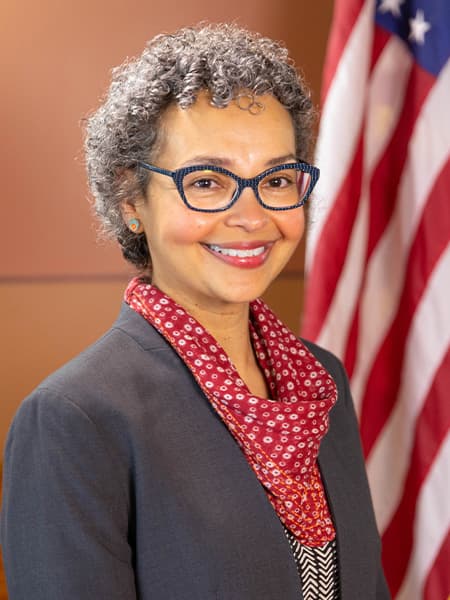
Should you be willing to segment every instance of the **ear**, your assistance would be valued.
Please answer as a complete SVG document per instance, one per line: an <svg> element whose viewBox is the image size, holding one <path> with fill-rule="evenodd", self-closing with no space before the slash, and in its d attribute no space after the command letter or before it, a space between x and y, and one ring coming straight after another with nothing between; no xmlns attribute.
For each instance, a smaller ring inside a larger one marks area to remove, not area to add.
<svg viewBox="0 0 450 600"><path fill-rule="evenodd" d="M121 202L120 207L121 213L125 223L128 225L129 221L133 219L137 219L142 220L141 213L140 215L141 209L145 203L145 199L140 193L136 194L136 188L137 186L135 169L124 169L118 176L123 193L127 190L133 190L133 193L128 196L124 193L125 199Z"/></svg>
<svg viewBox="0 0 450 600"><path fill-rule="evenodd" d="M140 205L129 201L123 201L120 206L123 219L128 228L135 234L139 234L144 231L142 223L141 216L139 208Z"/></svg>

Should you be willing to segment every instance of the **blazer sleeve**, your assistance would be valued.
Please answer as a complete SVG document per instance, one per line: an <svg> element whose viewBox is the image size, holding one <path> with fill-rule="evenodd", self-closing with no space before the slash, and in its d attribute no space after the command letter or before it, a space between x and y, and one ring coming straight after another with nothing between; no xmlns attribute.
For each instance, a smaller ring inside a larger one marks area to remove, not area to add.
<svg viewBox="0 0 450 600"><path fill-rule="evenodd" d="M4 563L10 600L78 600L82 598L107 598L111 600L136 600L136 596L131 548L128 542L129 497L126 468L104 441L97 425L72 400L42 387L23 403L13 423L8 438L5 453L1 534Z"/></svg>

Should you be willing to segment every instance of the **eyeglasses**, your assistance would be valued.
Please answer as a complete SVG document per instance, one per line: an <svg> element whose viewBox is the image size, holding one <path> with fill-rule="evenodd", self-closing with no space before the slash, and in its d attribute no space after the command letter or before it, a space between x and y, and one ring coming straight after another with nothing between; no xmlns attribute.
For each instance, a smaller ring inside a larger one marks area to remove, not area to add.
<svg viewBox="0 0 450 600"><path fill-rule="evenodd" d="M195 211L204 212L219 212L227 210L238 200L244 188L248 187L252 188L260 205L267 209L278 211L290 210L301 206L306 202L319 178L320 172L318 168L303 162L288 163L269 168L253 178L242 178L222 167L211 165L190 166L171 171L143 162L139 161L138 165L146 169L172 178L183 201L187 207Z"/></svg>

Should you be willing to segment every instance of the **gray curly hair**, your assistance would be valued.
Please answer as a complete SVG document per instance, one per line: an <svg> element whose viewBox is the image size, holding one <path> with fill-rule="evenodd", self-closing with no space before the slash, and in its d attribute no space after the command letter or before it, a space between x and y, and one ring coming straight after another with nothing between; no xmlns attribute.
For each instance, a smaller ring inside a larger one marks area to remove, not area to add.
<svg viewBox="0 0 450 600"><path fill-rule="evenodd" d="M207 90L212 106L225 107L243 91L253 96L272 94L290 113L295 130L297 155L305 161L309 158L312 142L313 109L308 89L288 56L288 51L282 44L230 24L202 24L196 27L184 28L172 34L162 34L149 41L141 56L114 69L110 87L103 104L86 121L85 149L89 184L95 201L94 206L104 232L118 240L125 258L141 270L151 267L151 260L145 235L132 233L124 222L120 205L126 200L131 202L146 190L150 174L136 169L134 178L126 174L140 161L150 161L158 151L161 118L168 105L175 103L185 109L194 103L199 92Z"/></svg>

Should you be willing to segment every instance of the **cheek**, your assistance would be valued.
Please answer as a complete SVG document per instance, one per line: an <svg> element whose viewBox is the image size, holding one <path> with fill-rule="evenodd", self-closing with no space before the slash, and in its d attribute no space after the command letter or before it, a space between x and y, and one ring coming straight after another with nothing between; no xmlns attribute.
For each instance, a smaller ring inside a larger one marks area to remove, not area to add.
<svg viewBox="0 0 450 600"><path fill-rule="evenodd" d="M172 210L154 211L152 216L149 219L150 228L149 237L149 243L151 246L151 239L158 239L163 242L180 245L188 245L204 240L208 234L215 226L215 220L211 216L195 212L183 207Z"/></svg>
<svg viewBox="0 0 450 600"><path fill-rule="evenodd" d="M287 211L280 214L278 225L279 230L281 231L285 239L297 244L302 239L305 228L305 220L303 208L301 208L296 210L294 214Z"/></svg>

